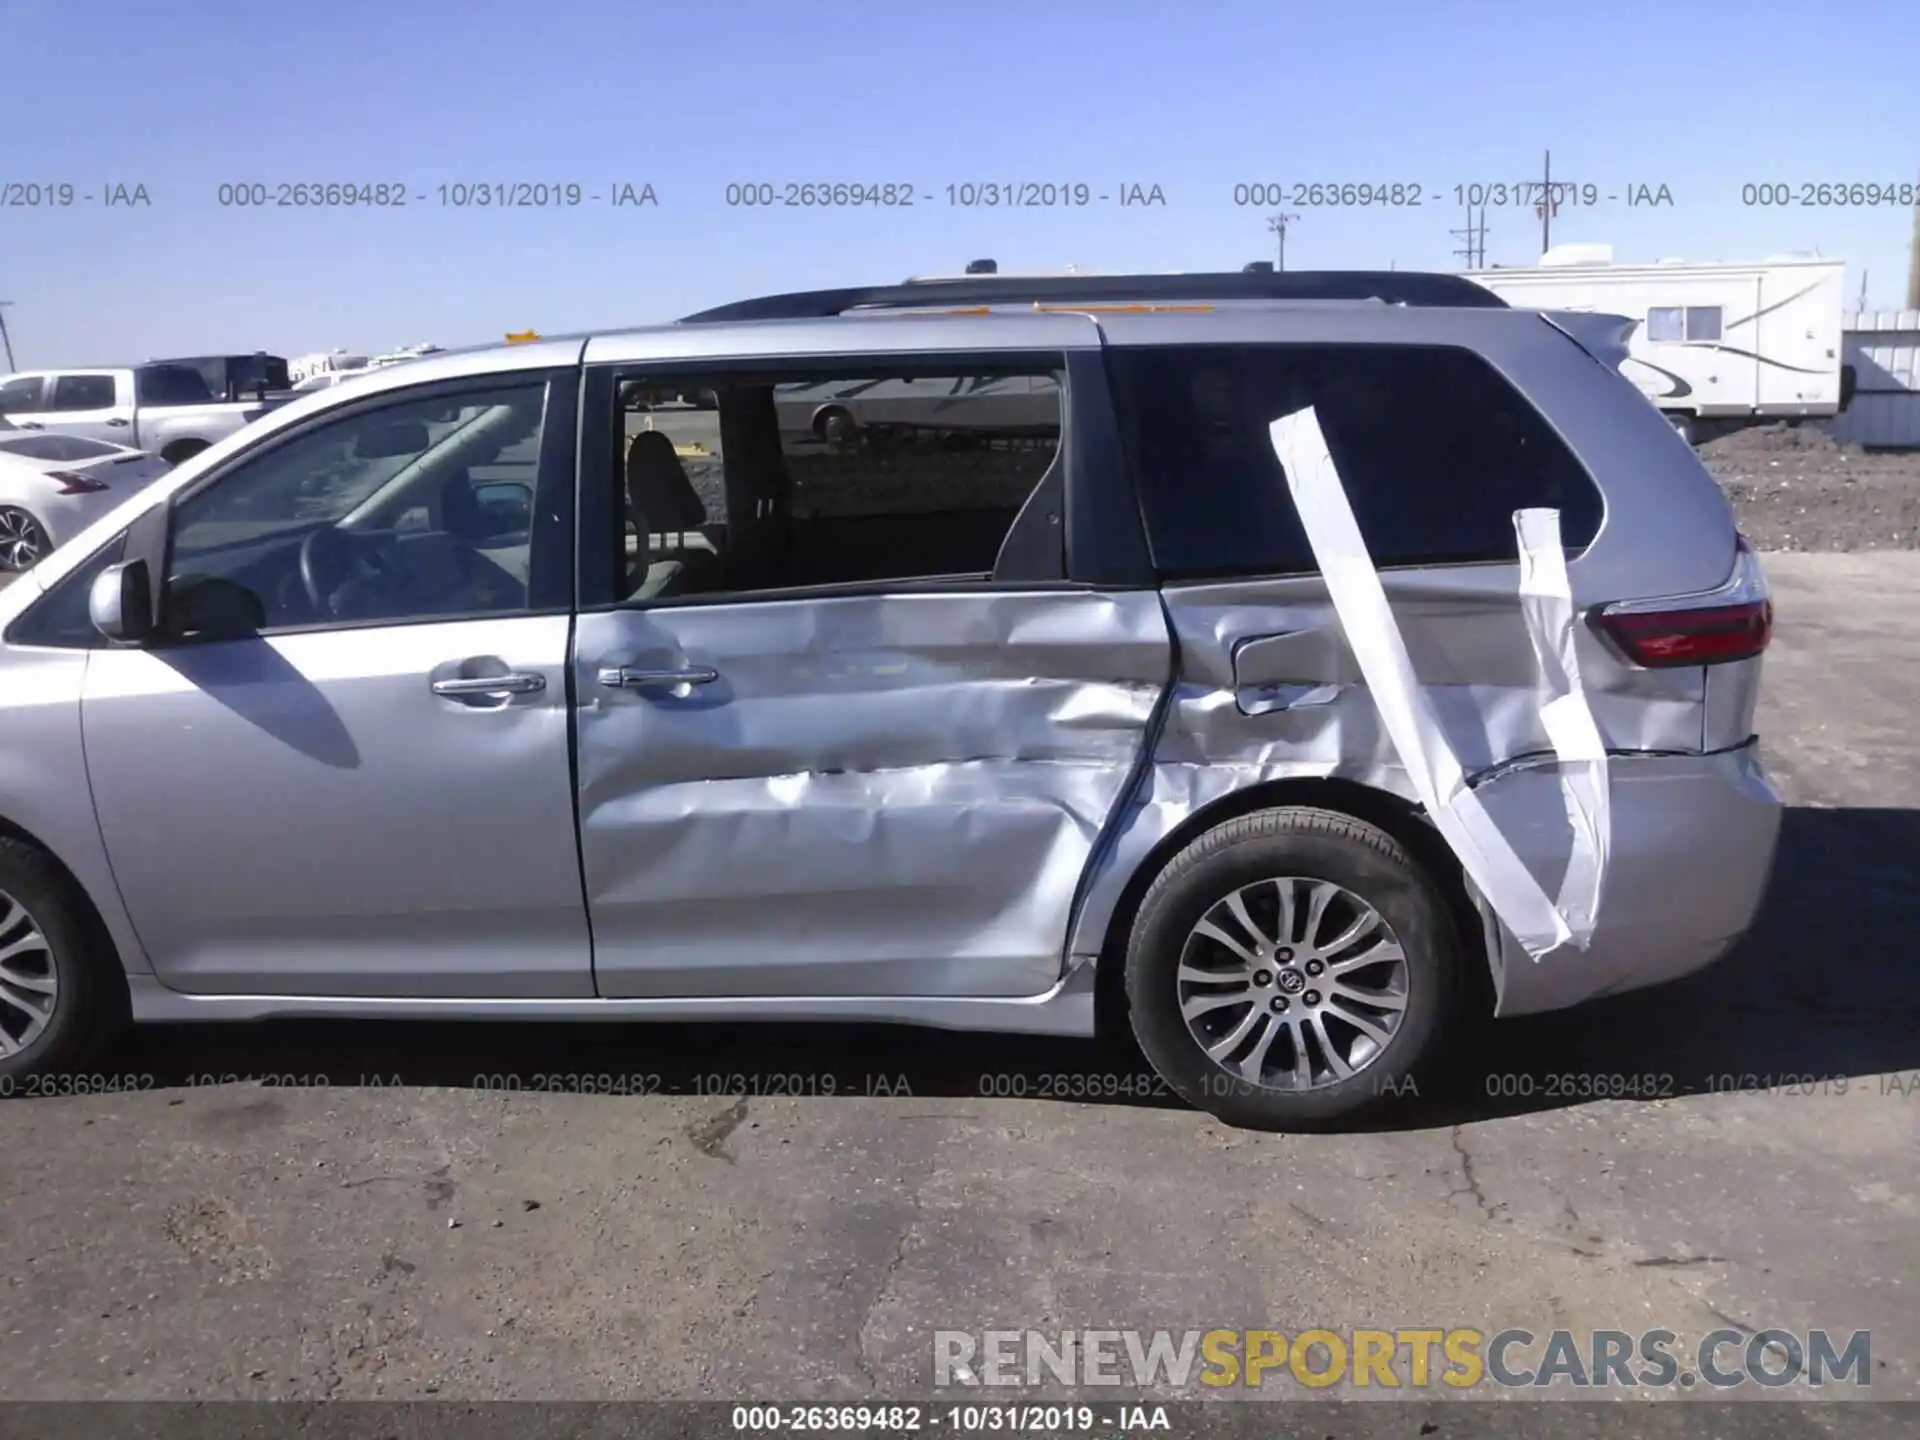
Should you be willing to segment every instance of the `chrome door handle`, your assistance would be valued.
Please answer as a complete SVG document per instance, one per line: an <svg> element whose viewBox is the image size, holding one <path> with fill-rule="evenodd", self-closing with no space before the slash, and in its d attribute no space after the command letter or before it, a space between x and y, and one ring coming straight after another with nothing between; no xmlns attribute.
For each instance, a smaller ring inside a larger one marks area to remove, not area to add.
<svg viewBox="0 0 1920 1440"><path fill-rule="evenodd" d="M719 672L713 668L697 667L680 670L653 670L628 667L606 667L598 671L599 684L613 688L641 688L661 686L700 685L712 683L718 680Z"/></svg>
<svg viewBox="0 0 1920 1440"><path fill-rule="evenodd" d="M534 693L544 690L546 683L544 676L530 673L510 673L496 676L457 677L433 681L430 688L437 695L456 697L469 696L499 696Z"/></svg>

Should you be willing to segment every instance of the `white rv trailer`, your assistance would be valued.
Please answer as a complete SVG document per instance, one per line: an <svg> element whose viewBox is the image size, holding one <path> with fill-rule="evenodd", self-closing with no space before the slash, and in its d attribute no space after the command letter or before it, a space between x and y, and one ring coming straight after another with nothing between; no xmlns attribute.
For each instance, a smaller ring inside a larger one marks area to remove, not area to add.
<svg viewBox="0 0 1920 1440"><path fill-rule="evenodd" d="M1846 407L1851 388L1843 374L1844 261L1785 255L1754 263L1613 263L1611 246L1557 245L1534 267L1470 271L1468 276L1516 307L1609 313L1637 320L1623 372L1690 437L1698 440L1755 422L1834 416Z"/></svg>
<svg viewBox="0 0 1920 1440"><path fill-rule="evenodd" d="M844 380L824 383L798 383L775 386L775 403L781 432L793 436L809 435L834 443L846 443L869 429L961 431L978 426L1012 434L1048 435L1058 432L1060 396L1057 382L1049 377L946 376L935 378ZM929 285L928 304L939 304L938 288L942 283L1002 274L995 261L973 261L963 274L937 274L907 277L905 285ZM1021 278L1054 278L1095 273L1074 264L1056 268L1011 272Z"/></svg>
<svg viewBox="0 0 1920 1440"><path fill-rule="evenodd" d="M342 348L327 352L318 352L297 357L288 362L289 379L294 385L316 376L362 369L368 365L368 356L351 354Z"/></svg>
<svg viewBox="0 0 1920 1440"><path fill-rule="evenodd" d="M773 395L781 432L794 436L808 435L833 443L848 443L861 433L874 430L922 430L961 431L978 427L1010 434L1047 435L1058 431L1060 411L1059 384L1050 377L1010 376L948 376L929 378L856 379L776 385Z"/></svg>

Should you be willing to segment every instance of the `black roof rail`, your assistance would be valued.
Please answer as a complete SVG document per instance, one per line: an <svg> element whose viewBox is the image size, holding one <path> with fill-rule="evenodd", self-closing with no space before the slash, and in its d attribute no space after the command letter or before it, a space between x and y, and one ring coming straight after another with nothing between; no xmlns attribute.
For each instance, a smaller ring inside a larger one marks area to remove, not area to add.
<svg viewBox="0 0 1920 1440"><path fill-rule="evenodd" d="M938 305L976 305L1192 302L1247 300L1368 300L1422 307L1507 308L1507 302L1465 276L1438 272L1296 271L1270 273L1244 272L1036 277L981 275L895 284L785 293L734 302L684 317L680 324L828 317L863 308L908 308Z"/></svg>

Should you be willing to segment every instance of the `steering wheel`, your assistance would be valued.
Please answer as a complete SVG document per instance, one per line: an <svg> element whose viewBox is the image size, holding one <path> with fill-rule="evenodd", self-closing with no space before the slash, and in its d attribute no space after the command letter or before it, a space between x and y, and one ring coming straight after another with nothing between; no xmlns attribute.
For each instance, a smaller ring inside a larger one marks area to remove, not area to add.
<svg viewBox="0 0 1920 1440"><path fill-rule="evenodd" d="M331 598L347 580L383 574L385 567L380 564L373 549L332 525L325 525L310 532L303 541L299 553L299 568L303 589L317 614L332 615Z"/></svg>

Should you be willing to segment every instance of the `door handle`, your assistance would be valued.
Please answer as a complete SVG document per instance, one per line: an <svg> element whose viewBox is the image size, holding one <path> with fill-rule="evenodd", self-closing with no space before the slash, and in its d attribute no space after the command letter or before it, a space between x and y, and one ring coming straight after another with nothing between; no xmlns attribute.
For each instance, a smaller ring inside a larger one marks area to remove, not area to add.
<svg viewBox="0 0 1920 1440"><path fill-rule="evenodd" d="M682 670L653 670L628 667L606 667L598 671L599 684L613 688L643 688L660 686L701 685L715 682L719 677L718 670L706 667L695 667Z"/></svg>
<svg viewBox="0 0 1920 1440"><path fill-rule="evenodd" d="M454 697L473 696L499 696L534 693L544 690L546 683L544 675L530 673L510 673L496 676L455 677L433 681L430 688L437 695Z"/></svg>
<svg viewBox="0 0 1920 1440"><path fill-rule="evenodd" d="M128 419L120 417L114 417L106 420L105 425L116 427L126 427L131 423Z"/></svg>

